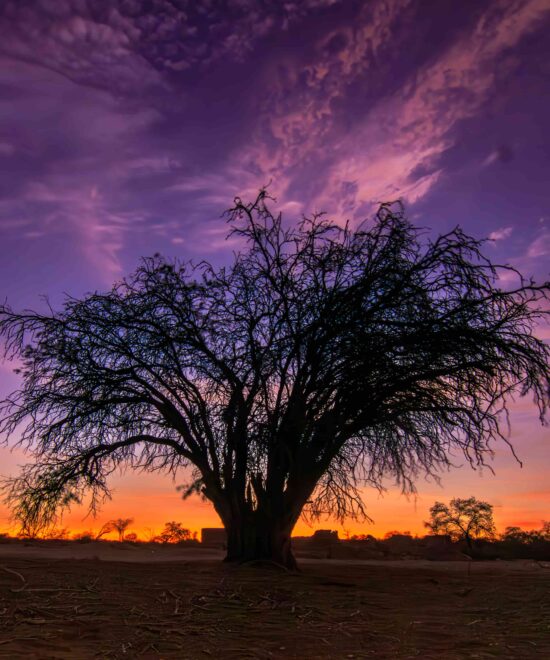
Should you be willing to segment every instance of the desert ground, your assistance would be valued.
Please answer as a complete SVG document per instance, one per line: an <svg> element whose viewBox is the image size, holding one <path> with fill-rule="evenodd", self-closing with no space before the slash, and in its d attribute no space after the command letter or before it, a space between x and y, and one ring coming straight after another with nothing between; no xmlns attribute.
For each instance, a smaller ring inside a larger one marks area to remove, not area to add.
<svg viewBox="0 0 550 660"><path fill-rule="evenodd" d="M149 548L115 543L19 544L0 545L0 658L176 658L180 659L377 658L550 658L550 564L526 561L460 562L413 560L340 560L300 558L301 572L289 573L269 565L230 566L221 562L221 551L172 547Z"/></svg>

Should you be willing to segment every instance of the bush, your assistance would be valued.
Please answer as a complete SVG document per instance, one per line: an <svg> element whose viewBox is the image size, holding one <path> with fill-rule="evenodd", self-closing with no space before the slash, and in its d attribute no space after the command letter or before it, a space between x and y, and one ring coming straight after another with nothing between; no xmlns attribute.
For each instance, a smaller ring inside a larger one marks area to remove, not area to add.
<svg viewBox="0 0 550 660"><path fill-rule="evenodd" d="M175 542L176 546L191 547L200 547L201 545L197 538L193 538L189 539L181 540Z"/></svg>
<svg viewBox="0 0 550 660"><path fill-rule="evenodd" d="M166 522L164 528L161 534L152 538L152 542L165 544L186 542L191 540L191 533L189 529L183 527L181 523L174 521ZM193 537L196 538L196 533Z"/></svg>
<svg viewBox="0 0 550 660"><path fill-rule="evenodd" d="M502 540L494 544L498 552L499 557L503 559L531 559L541 561L550 561L550 542L540 538L525 542L514 540Z"/></svg>

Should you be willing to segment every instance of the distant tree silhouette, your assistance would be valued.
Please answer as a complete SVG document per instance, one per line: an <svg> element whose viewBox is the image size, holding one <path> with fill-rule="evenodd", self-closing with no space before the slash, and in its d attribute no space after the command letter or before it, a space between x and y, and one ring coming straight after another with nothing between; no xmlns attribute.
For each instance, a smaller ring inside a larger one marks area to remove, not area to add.
<svg viewBox="0 0 550 660"><path fill-rule="evenodd" d="M423 524L434 534L448 534L455 540L465 540L468 546L472 547L472 540L479 538L493 539L495 535L495 528L493 518L493 506L488 503L472 497L466 499L456 498L452 499L448 505L437 501L430 509L430 520Z"/></svg>
<svg viewBox="0 0 550 660"><path fill-rule="evenodd" d="M165 523L162 533L154 539L162 543L176 543L182 541L191 539L191 534L190 530L183 527L182 523L173 521Z"/></svg>
<svg viewBox="0 0 550 660"><path fill-rule="evenodd" d="M103 524L102 526L95 537L95 540L99 540L104 536L114 531L113 523L114 522L110 520Z"/></svg>
<svg viewBox="0 0 550 660"><path fill-rule="evenodd" d="M53 520L60 507L91 492L92 509L109 493L107 478L118 466L173 472L191 464L195 473L184 494L200 493L212 502L227 531L227 560L266 558L293 567L290 533L301 514L315 518L330 512L341 520L365 515L359 488L366 484L381 487L384 477L393 476L405 491L413 490L415 476L449 465L448 451L459 449L474 466L484 461L492 441L505 438L498 423L512 393L532 393L542 416L546 407L549 347L531 333L543 315L550 287L519 279L516 289L504 291L498 287L498 274L516 272L493 264L482 254L482 243L457 228L431 241L407 221L399 204L383 204L372 222L354 230L316 215L289 229L269 210L267 193L263 191L249 205L238 199L228 213L231 230L243 247L228 268L170 262L158 256L144 260L135 273L107 293L67 300L59 313L16 312L4 304L0 309L0 330L8 356L22 359L23 388L3 402L0 429L8 438L20 427L20 441L36 459L5 487L7 500L22 521Z"/></svg>
<svg viewBox="0 0 550 660"><path fill-rule="evenodd" d="M34 520L30 519L27 520L20 518L21 525L17 533L17 538L30 539L35 539L43 535L47 534L52 527L52 524L38 519Z"/></svg>
<svg viewBox="0 0 550 660"><path fill-rule="evenodd" d="M55 527L46 531L43 535L43 539L54 540L64 540L69 538L69 530L66 528L55 528Z"/></svg>
<svg viewBox="0 0 550 660"><path fill-rule="evenodd" d="M352 535L350 540L353 541L377 541L376 537L372 535L368 534L361 534L357 535Z"/></svg>
<svg viewBox="0 0 550 660"><path fill-rule="evenodd" d="M528 544L542 539L541 533L537 530L524 530L517 526L508 526L500 537L502 541L515 543Z"/></svg>
<svg viewBox="0 0 550 660"><path fill-rule="evenodd" d="M389 531L385 534L383 538L386 540L391 538L395 536L411 536L411 532L409 531L402 531L392 530L394 531Z"/></svg>
<svg viewBox="0 0 550 660"><path fill-rule="evenodd" d="M130 525L134 522L134 518L118 518L110 521L111 529L112 531L116 531L118 534L118 541L120 542L124 541L126 531Z"/></svg>
<svg viewBox="0 0 550 660"><path fill-rule="evenodd" d="M522 542L527 539L527 533L522 529L518 526L507 526L504 531L501 535L501 539L505 541L515 541Z"/></svg>
<svg viewBox="0 0 550 660"><path fill-rule="evenodd" d="M500 537L502 541L521 543L526 544L541 541L550 541L550 522L543 521L541 529L537 530L524 530L517 526L510 526L506 527L504 532Z"/></svg>

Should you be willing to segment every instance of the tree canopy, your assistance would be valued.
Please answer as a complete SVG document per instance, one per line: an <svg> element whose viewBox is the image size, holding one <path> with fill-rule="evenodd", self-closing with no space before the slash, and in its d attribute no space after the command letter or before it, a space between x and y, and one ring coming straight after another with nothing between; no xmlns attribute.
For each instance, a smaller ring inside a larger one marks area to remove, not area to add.
<svg viewBox="0 0 550 660"><path fill-rule="evenodd" d="M231 232L242 246L228 267L170 261L158 256L145 259L133 274L105 293L93 293L80 299L67 298L62 309L45 314L0 307L0 329L8 356L21 358L23 386L2 404L0 430L8 438L19 431L18 441L30 450L35 460L6 485L7 498L22 521L53 521L61 507L91 492L93 508L109 493L108 476L120 466L174 474L188 466L194 472L185 494L200 493L212 502L228 533L228 559L267 557L291 566L290 533L299 516L330 513L340 518L365 514L359 488L366 484L381 488L385 477L393 477L404 490L411 490L419 473L433 474L450 463L450 452L460 452L475 467L490 457L492 440L506 439L501 416L514 393L532 394L543 418L547 406L549 348L532 331L546 313L550 287L520 278L511 291L499 288L499 274L512 268L494 265L483 253L483 243L457 228L434 239L409 223L400 204L383 204L371 223L340 226L319 214L288 227L271 209L265 189L250 204L237 199L227 214Z"/></svg>
<svg viewBox="0 0 550 660"><path fill-rule="evenodd" d="M524 530L518 526L507 526L504 532L501 536L501 540L506 541L510 541L520 543L530 543L539 541L548 542L550 543L550 521L542 521L541 529L535 530Z"/></svg>
<svg viewBox="0 0 550 660"><path fill-rule="evenodd" d="M110 521L109 522L111 529L110 531L116 531L118 534L118 539L120 543L124 540L126 532L130 525L133 524L134 520L133 518L118 518Z"/></svg>
<svg viewBox="0 0 550 660"><path fill-rule="evenodd" d="M493 517L493 505L471 496L470 498L453 498L448 505L436 501L430 510L430 520L425 522L425 526L435 534L447 534L454 540L465 540L470 547L472 540L481 538L490 539L495 538L495 527Z"/></svg>
<svg viewBox="0 0 550 660"><path fill-rule="evenodd" d="M192 537L190 530L183 527L182 523L174 521L165 522L164 528L162 531L154 540L164 543L178 543L178 542L190 540Z"/></svg>

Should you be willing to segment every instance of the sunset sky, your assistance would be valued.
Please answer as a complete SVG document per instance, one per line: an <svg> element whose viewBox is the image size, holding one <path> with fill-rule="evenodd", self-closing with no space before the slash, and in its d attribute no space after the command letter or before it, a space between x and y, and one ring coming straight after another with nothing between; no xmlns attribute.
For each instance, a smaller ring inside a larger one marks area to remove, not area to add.
<svg viewBox="0 0 550 660"><path fill-rule="evenodd" d="M490 256L542 281L550 271L550 6L547 0L377 0L358 2L351 0L230 0L2 0L0 6L0 298L17 308L44 309L44 294L55 308L65 296L105 289L135 267L140 257L158 252L170 257L228 263L237 244L225 240L227 225L220 216L236 194L247 200L267 182L287 219L322 210L339 222L357 223L372 214L378 202L402 198L413 222L441 233L459 224L469 233L494 240L485 248ZM456 469L441 475L441 484L419 480L417 499L404 499L389 481L386 495L365 490L365 500L374 524L324 522L319 526L379 535L394 529L420 532L433 500L475 495L494 504L497 527L514 524L533 529L550 517L550 430L541 426L531 400L519 399L512 409L510 438L524 467L519 466L506 445L495 446L494 471L474 472L456 456ZM99 527L104 518L134 516L136 531L159 530L166 520L177 520L194 529L220 524L212 508L198 499L182 502L169 477L129 473L113 478L114 495L96 520L84 519L85 509L74 509L62 524L75 530ZM11 363L0 362L0 399L19 384ZM15 474L24 455L0 448L0 475ZM0 506L0 530L9 528L8 511ZM538 335L550 339L549 326L538 328ZM295 533L312 533L301 522Z"/></svg>

